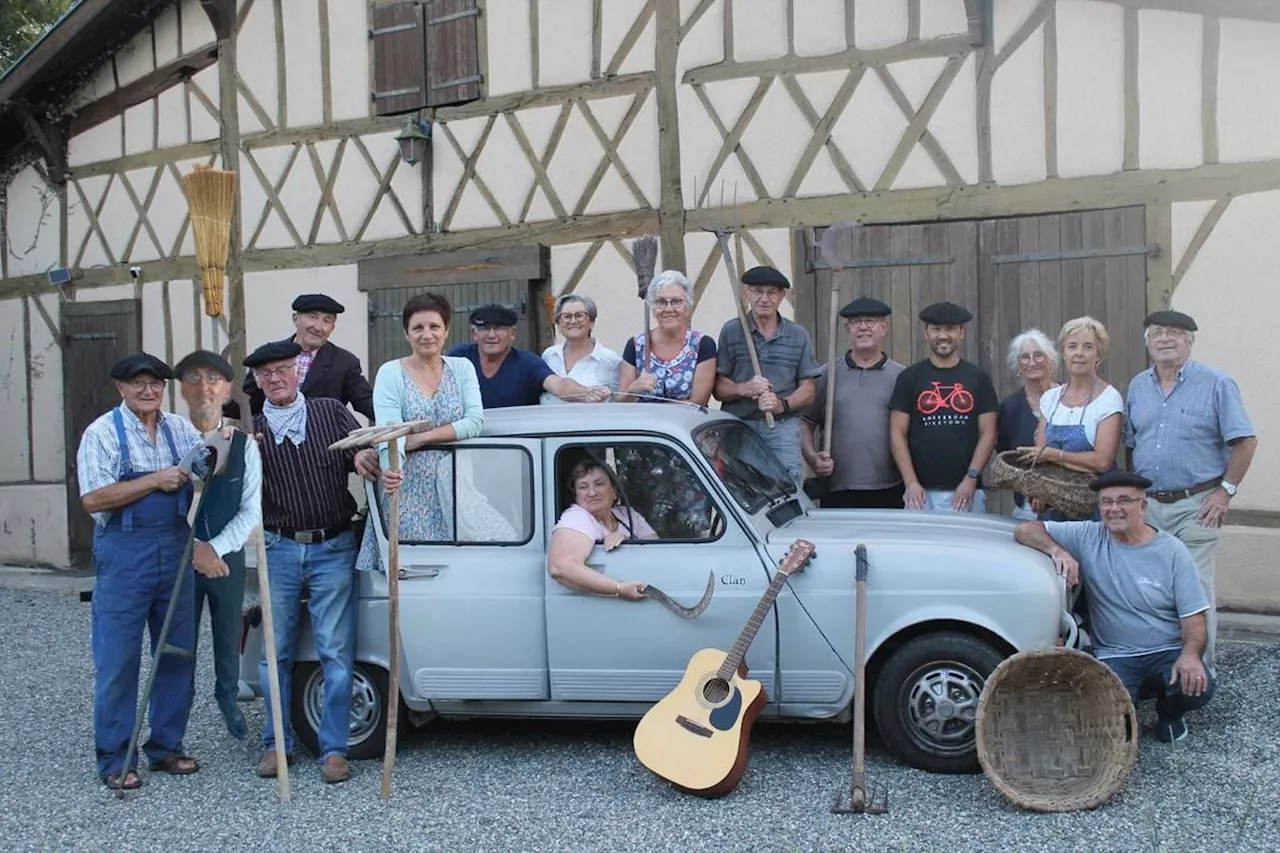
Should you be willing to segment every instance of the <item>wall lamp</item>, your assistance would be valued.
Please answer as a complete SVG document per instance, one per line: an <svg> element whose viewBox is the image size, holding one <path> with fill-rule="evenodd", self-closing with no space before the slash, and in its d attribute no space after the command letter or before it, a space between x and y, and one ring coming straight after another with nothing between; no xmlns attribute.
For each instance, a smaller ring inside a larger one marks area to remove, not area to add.
<svg viewBox="0 0 1280 853"><path fill-rule="evenodd" d="M425 159L430 149L432 134L432 123L427 120L419 121L412 116L407 119L403 128L396 138L402 161L413 166Z"/></svg>

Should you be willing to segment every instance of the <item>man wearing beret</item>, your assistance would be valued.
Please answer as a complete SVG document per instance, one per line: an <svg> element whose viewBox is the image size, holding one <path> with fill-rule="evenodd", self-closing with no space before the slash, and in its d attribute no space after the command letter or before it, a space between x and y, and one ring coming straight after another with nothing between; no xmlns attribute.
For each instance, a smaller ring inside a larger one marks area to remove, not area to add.
<svg viewBox="0 0 1280 853"><path fill-rule="evenodd" d="M1144 337L1153 366L1133 378L1128 389L1123 437L1132 470L1152 481L1147 519L1154 526L1179 538L1191 552L1208 602L1208 637L1205 659L1212 670L1216 635L1215 588L1216 553L1221 526L1226 518L1230 502L1250 466L1257 443L1238 385L1230 376L1190 358L1197 325L1191 317L1178 311L1157 311L1144 318Z"/></svg>
<svg viewBox="0 0 1280 853"><path fill-rule="evenodd" d="M1172 742L1187 737L1186 712L1202 707L1215 692L1215 680L1203 661L1210 605L1202 588L1189 550L1179 539L1145 522L1151 480L1128 472L1114 471L1099 475L1090 485L1098 494L1102 521L1060 522L1029 521L1020 525L1014 534L1018 542L1048 554L1070 587L1082 579L1088 594L1095 655L1118 675L1135 703L1148 691L1156 696L1157 721L1154 733L1161 741Z"/></svg>
<svg viewBox="0 0 1280 853"><path fill-rule="evenodd" d="M835 364L831 454L817 451L814 436L816 426L824 423L828 380L826 372L818 380L815 403L801 424L805 459L818 477L830 477L829 490L820 500L823 508L903 508L904 485L893 459L889 438L890 402L895 383L904 366L890 359L883 349L891 308L885 303L865 296L849 303L840 310L850 348Z"/></svg>
<svg viewBox="0 0 1280 853"><path fill-rule="evenodd" d="M243 548L261 520L260 492L262 475L259 447L242 432L234 432L224 470L208 479L193 522L196 538L192 557L198 570L194 588L194 634L198 641L201 612L208 601L212 632L215 679L214 695L230 735L241 741L247 737L246 720L237 705L241 622L246 570ZM199 349L180 360L174 369L192 424L206 436L224 429L222 407L229 401L234 372L230 364L217 353Z"/></svg>
<svg viewBox="0 0 1280 853"><path fill-rule="evenodd" d="M193 498L188 469L180 466L187 454L204 443L200 432L184 417L163 412L164 385L174 375L166 363L144 352L121 359L109 371L123 402L94 421L83 432L77 454L77 473L82 505L95 519L94 553L95 579L92 601L92 647L95 670L94 733L98 773L107 786L133 789L143 785L135 766L124 767L125 755L135 724L143 628L148 628L153 646L157 642L179 571L192 571L181 563L190 531L186 517ZM165 642L180 651L160 656L148 710L150 737L142 746L152 771L181 775L198 772L199 764L186 754L183 743L190 707L190 687L194 662L193 584L183 583Z"/></svg>
<svg viewBox="0 0 1280 853"><path fill-rule="evenodd" d="M372 424L375 420L372 388L364 375L359 357L329 341L336 326L337 316L346 310L343 305L325 294L302 294L292 302L295 335L284 340L294 342L301 348L296 360L299 390L311 398L325 397L335 399L363 414ZM251 374L245 377L243 389L249 397L251 411L255 416L262 411L264 395ZM238 406L226 409L229 416L239 417Z"/></svg>
<svg viewBox="0 0 1280 853"><path fill-rule="evenodd" d="M810 336L804 327L782 316L778 309L791 283L779 270L768 266L757 266L745 272L741 278L749 308L747 320L762 374L756 376L740 319L729 320L721 329L718 340L717 377L713 392L725 411L741 418L764 440L798 485L803 481L802 413L815 399L816 379L823 372L815 357ZM770 429L765 418L766 411L774 416L775 425Z"/></svg>
<svg viewBox="0 0 1280 853"><path fill-rule="evenodd" d="M323 676L324 695L319 732L321 776L328 783L344 782L351 777L347 758L352 676L356 638L357 592L355 581L356 543L351 522L357 506L347 486L348 474L354 470L372 479L378 468L375 450L328 451L328 447L360 426L344 404L332 398L308 398L298 390L297 360L302 348L291 340L262 345L243 360L266 395L262 412L253 419L254 434L262 436L262 510L286 744L275 743L264 646L259 672L266 712L263 735L264 753L256 771L263 778L276 775L276 749L285 749L287 760L293 761L294 735L290 725L291 678L304 596Z"/></svg>
<svg viewBox="0 0 1280 853"><path fill-rule="evenodd" d="M608 400L612 392L607 386L584 386L569 377L556 375L541 357L514 346L519 318L515 311L503 305L489 304L474 309L469 316L472 344L459 344L448 351L450 356L467 358L475 366L480 387L483 407L488 409L539 404L545 391L567 402L602 402Z"/></svg>
<svg viewBox="0 0 1280 853"><path fill-rule="evenodd" d="M922 509L983 512L985 508L984 494L980 488L980 473L994 447L999 403L991 378L979 367L962 359L959 352L972 314L960 305L945 301L925 307L918 316L924 324L930 357L904 369L897 379L890 404L892 410L890 431L893 455L905 484L904 505L910 509Z"/></svg>

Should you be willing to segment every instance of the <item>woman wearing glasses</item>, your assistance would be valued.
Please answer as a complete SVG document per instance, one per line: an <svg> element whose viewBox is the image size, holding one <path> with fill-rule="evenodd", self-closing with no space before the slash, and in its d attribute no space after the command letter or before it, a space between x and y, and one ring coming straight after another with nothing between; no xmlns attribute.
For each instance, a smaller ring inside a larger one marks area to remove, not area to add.
<svg viewBox="0 0 1280 853"><path fill-rule="evenodd" d="M702 405L708 405L716 377L717 353L715 339L690 328L694 288L682 273L667 269L657 275L648 289L647 302L656 322L648 336L641 334L628 340L623 351L619 382L624 401L643 400L653 396L669 399L690 401Z"/></svg>
<svg viewBox="0 0 1280 853"><path fill-rule="evenodd" d="M619 369L622 360L618 353L598 342L593 335L598 311L595 302L588 297L571 293L558 297L555 306L555 321L563 340L543 351L542 358L556 375L569 377L585 387L606 387L616 394L619 387ZM544 392L539 401L543 404L556 404L566 402L550 392Z"/></svg>
<svg viewBox="0 0 1280 853"><path fill-rule="evenodd" d="M1033 328L1016 336L1009 345L1007 358L1009 367L1017 376L1023 387L1008 396L1002 401L997 420L997 453L1035 444L1040 415L1040 402L1045 392L1057 386L1055 378L1059 355L1045 333ZM1036 516L1024 495L1015 492L1016 505L1013 516L1022 520L1033 520Z"/></svg>

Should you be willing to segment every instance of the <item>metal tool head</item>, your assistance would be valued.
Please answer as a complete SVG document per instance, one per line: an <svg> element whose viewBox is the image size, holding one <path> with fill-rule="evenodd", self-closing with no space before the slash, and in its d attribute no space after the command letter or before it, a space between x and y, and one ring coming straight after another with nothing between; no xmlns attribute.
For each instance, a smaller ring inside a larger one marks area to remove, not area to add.
<svg viewBox="0 0 1280 853"><path fill-rule="evenodd" d="M850 221L836 222L825 228L815 244L822 261L834 273L839 273L843 271L845 266L853 262L854 258L843 256L839 251L838 244L842 236L853 234L861 224Z"/></svg>
<svg viewBox="0 0 1280 853"><path fill-rule="evenodd" d="M672 599L660 589L651 585L645 585L642 594L656 601L678 617L685 620L697 618L707 608L714 594L715 582L714 572L709 572L707 584L703 596L695 605L688 607L682 605Z"/></svg>
<svg viewBox="0 0 1280 853"><path fill-rule="evenodd" d="M860 787L855 787L850 791L847 800L844 791L838 791L830 810L832 814L884 814L889 812L888 788L880 791L873 787L869 792Z"/></svg>
<svg viewBox="0 0 1280 853"><path fill-rule="evenodd" d="M207 480L226 470L231 443L232 442L219 431L207 437L205 442L190 449L178 464L178 467L197 479Z"/></svg>

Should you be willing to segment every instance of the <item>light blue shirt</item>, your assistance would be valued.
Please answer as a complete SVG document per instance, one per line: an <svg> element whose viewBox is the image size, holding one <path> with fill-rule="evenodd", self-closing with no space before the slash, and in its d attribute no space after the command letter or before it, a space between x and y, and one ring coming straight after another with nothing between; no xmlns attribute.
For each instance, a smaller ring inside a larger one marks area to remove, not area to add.
<svg viewBox="0 0 1280 853"><path fill-rule="evenodd" d="M1152 481L1154 491L1180 490L1223 477L1230 453L1229 442L1256 434L1246 413L1238 384L1225 373L1189 359L1179 371L1174 387L1166 397L1154 367L1135 376L1129 386L1125 410L1124 443L1132 452L1135 472Z"/></svg>
<svg viewBox="0 0 1280 853"><path fill-rule="evenodd" d="M459 441L479 435L483 426L483 405L477 374L469 358L444 356L445 369L451 371L458 385L463 405L463 416L452 423ZM400 359L384 363L379 369L375 379L373 400L377 426L405 423L404 406L405 378ZM386 467L389 463L389 454L386 442L378 445L381 466ZM402 438L397 441L402 460L406 439Z"/></svg>

